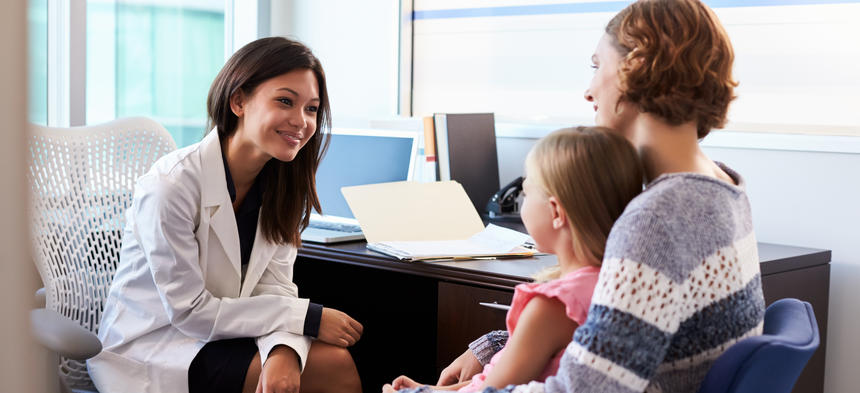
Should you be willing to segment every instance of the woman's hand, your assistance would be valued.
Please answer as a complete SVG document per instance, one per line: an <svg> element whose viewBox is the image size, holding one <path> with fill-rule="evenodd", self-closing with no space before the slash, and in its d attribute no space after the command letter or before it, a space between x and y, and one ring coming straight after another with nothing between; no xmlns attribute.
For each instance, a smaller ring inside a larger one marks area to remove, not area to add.
<svg viewBox="0 0 860 393"><path fill-rule="evenodd" d="M317 338L326 343L342 347L348 347L354 345L359 339L363 330L363 326L345 313L334 309L324 307L322 313L319 331Z"/></svg>
<svg viewBox="0 0 860 393"><path fill-rule="evenodd" d="M468 349L441 372L440 377L436 385L439 386L443 386L450 385L461 382L468 381L475 375L482 371L483 367L470 349Z"/></svg>
<svg viewBox="0 0 860 393"><path fill-rule="evenodd" d="M298 393L300 389L300 382L301 374L300 359L297 353L293 349L283 345L279 345L272 349L262 369L255 393Z"/></svg>

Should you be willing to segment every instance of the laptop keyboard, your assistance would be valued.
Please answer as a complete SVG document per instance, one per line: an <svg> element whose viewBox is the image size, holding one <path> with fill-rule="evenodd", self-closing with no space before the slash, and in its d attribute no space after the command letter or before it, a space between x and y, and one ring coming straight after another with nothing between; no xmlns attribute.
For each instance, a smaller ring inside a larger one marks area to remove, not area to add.
<svg viewBox="0 0 860 393"><path fill-rule="evenodd" d="M360 226L355 224L341 223L321 221L312 221L309 223L309 227L314 228L344 232L361 232Z"/></svg>

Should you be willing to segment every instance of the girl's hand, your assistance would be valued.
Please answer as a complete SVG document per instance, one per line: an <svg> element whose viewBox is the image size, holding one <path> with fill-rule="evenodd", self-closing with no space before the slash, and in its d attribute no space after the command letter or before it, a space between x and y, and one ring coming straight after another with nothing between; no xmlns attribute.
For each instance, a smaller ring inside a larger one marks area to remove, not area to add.
<svg viewBox="0 0 860 393"><path fill-rule="evenodd" d="M301 376L300 363L300 359L297 353L293 349L283 345L275 347L270 353L263 367L257 384L256 393L298 393L300 389L300 380Z"/></svg>
<svg viewBox="0 0 860 393"><path fill-rule="evenodd" d="M411 388L417 388L424 385L419 383L404 375L401 375L394 380L391 385L394 390L397 390Z"/></svg>
<svg viewBox="0 0 860 393"><path fill-rule="evenodd" d="M437 386L444 386L466 381L470 381L472 377L482 371L483 367L470 349L468 349L441 372L440 377L437 383Z"/></svg>
<svg viewBox="0 0 860 393"><path fill-rule="evenodd" d="M402 389L416 389L429 385L425 385L417 382L408 377L401 375L392 382L392 384L385 384L382 389L382 393L395 393ZM456 391L470 383L470 381L465 381L463 382L446 386L428 386L434 391Z"/></svg>
<svg viewBox="0 0 860 393"><path fill-rule="evenodd" d="M342 347L348 347L354 345L359 339L363 330L363 326L345 313L334 309L324 307L322 313L319 332L317 338L326 343Z"/></svg>

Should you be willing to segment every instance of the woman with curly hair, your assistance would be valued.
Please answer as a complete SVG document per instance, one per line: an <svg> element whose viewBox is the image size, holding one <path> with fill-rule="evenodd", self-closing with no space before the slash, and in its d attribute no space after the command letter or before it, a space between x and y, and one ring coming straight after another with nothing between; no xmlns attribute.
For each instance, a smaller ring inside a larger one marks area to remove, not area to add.
<svg viewBox="0 0 860 393"><path fill-rule="evenodd" d="M647 188L628 205L608 236L601 270L586 321L576 331L561 360L558 374L542 383L505 387L504 392L635 392L650 391L695 392L715 359L736 341L762 333L764 307L756 242L744 181L738 173L708 158L697 143L714 128L723 128L736 83L732 77L733 51L726 32L713 12L699 0L640 0L623 9L609 22L593 56L594 77L584 97L594 105L597 125L611 128L634 144L644 164ZM493 332L481 338L443 372L438 385L446 385L473 375L507 341L505 333Z"/></svg>

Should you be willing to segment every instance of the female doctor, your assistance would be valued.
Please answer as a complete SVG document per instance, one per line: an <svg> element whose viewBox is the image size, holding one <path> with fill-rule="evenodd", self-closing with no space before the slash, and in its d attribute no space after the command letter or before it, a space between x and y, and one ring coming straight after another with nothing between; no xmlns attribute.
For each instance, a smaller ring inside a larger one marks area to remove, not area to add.
<svg viewBox="0 0 860 393"><path fill-rule="evenodd" d="M318 59L303 44L279 37L256 40L235 52L211 85L207 103L210 124L215 128L201 142L166 155L137 181L132 206L128 212L119 265L106 302L99 331L104 350L87 364L92 378L100 392L263 392L360 391L359 377L347 347L355 344L362 332L362 326L346 314L299 298L291 276L302 229L306 226L311 208L321 210L315 189L315 172L327 141L323 130L330 126L330 112L324 73Z"/></svg>

